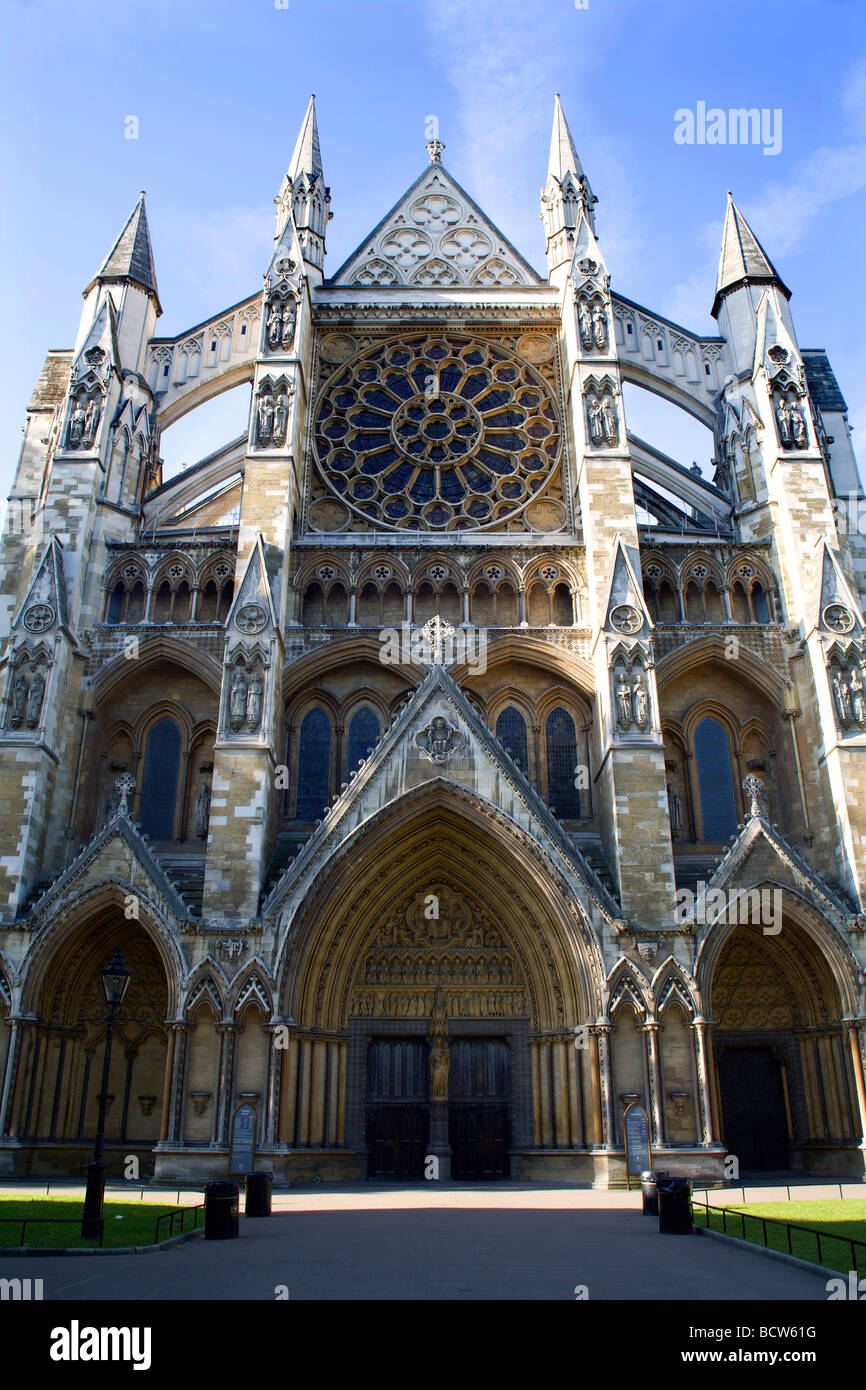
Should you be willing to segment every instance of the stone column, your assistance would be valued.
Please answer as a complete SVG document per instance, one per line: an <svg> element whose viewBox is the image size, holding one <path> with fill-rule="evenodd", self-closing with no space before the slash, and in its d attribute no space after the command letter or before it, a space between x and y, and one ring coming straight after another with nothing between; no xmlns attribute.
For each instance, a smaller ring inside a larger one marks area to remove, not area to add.
<svg viewBox="0 0 866 1390"><path fill-rule="evenodd" d="M168 1143L183 1143L183 1107L185 1075L188 1049L188 1036L194 1025L186 1021L174 1021L167 1025L174 1038L168 1121L165 1137Z"/></svg>
<svg viewBox="0 0 866 1390"><path fill-rule="evenodd" d="M658 1035L662 1026L659 1021L648 1021L638 1027L638 1031L643 1033L645 1040L649 1098L649 1106L652 1129L651 1134L651 1143L658 1145L666 1143L664 1105L659 1050Z"/></svg>
<svg viewBox="0 0 866 1390"><path fill-rule="evenodd" d="M279 1119L278 1126L279 1142L291 1145L296 1141L296 1117L299 1049L296 1035L290 1033L287 1055L281 1066Z"/></svg>
<svg viewBox="0 0 866 1390"><path fill-rule="evenodd" d="M598 1082L600 1090L600 1113L603 1124L602 1145L608 1148L614 1147L616 1143L616 1125L613 1102L612 1074L610 1048L610 1035L614 1029L611 1023L598 1023L591 1026L591 1032L595 1035L598 1051Z"/></svg>
<svg viewBox="0 0 866 1390"><path fill-rule="evenodd" d="M844 1019L843 1022L850 1051L857 1099L857 1114L855 1118L859 1121L860 1135L860 1148L866 1156L866 1075L864 1075L863 1048L862 1042L864 1025L864 1019Z"/></svg>
<svg viewBox="0 0 866 1390"><path fill-rule="evenodd" d="M270 1146L277 1142L280 1125L280 1103L282 1096L281 1080L286 1049L275 1046L275 1035L286 1027L285 1020L277 1020L263 1024L263 1030L269 1038L267 1084L263 1133L264 1144Z"/></svg>
<svg viewBox="0 0 866 1390"><path fill-rule="evenodd" d="M710 1061L711 1055L711 1022L702 1018L696 1018L692 1024L694 1034L699 1086L699 1105L704 1145L717 1142L713 1116L712 1093L712 1081Z"/></svg>
<svg viewBox="0 0 866 1390"><path fill-rule="evenodd" d="M10 1036L0 1101L0 1137L15 1137L14 1108L14 1098L23 1044L27 1027L31 1021L16 1015L11 1015L4 1021L10 1029Z"/></svg>
<svg viewBox="0 0 866 1390"><path fill-rule="evenodd" d="M229 1132L235 1061L236 1036L243 1031L243 1025L235 1022L223 1022L215 1025L216 1031L220 1034L221 1044L220 1062L218 1082L218 1102L215 1108L215 1129L214 1142L221 1146L227 1146L229 1142Z"/></svg>

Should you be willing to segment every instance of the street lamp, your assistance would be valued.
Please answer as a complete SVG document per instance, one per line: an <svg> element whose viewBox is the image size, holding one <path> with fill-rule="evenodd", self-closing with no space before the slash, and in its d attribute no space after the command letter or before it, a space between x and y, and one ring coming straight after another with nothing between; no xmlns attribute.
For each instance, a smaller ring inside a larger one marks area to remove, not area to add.
<svg viewBox="0 0 866 1390"><path fill-rule="evenodd" d="M118 949L110 963L102 972L102 982L108 1007L101 1093L99 1097L98 1118L93 1160L88 1166L88 1171L81 1234L82 1239L98 1237L103 1209L105 1184L104 1139L112 1041L118 1012L126 992L131 976Z"/></svg>

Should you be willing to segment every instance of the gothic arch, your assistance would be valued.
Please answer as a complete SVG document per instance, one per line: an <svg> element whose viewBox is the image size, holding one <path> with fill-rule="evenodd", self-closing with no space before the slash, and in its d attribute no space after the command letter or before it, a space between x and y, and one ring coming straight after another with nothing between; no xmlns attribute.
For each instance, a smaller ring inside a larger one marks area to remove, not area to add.
<svg viewBox="0 0 866 1390"><path fill-rule="evenodd" d="M245 964L233 981L228 996L226 1012L236 1017L252 1002L257 1003L266 1019L273 1014L274 982L266 966L260 957L256 956Z"/></svg>
<svg viewBox="0 0 866 1390"><path fill-rule="evenodd" d="M207 954L190 973L185 983L184 990L183 1015L190 1018L202 1003L209 1003L217 1019L221 1019L226 1012L225 1003L229 990L229 982L220 964L211 956Z"/></svg>
<svg viewBox="0 0 866 1390"><path fill-rule="evenodd" d="M542 668L548 675L556 674L574 686L592 701L595 683L593 669L589 662L573 653L565 651L552 643L533 638L526 634L510 634L490 640L487 650L487 671L515 662L527 663ZM449 673L459 685L471 679L474 667L467 661L457 662L449 669Z"/></svg>
<svg viewBox="0 0 866 1390"><path fill-rule="evenodd" d="M678 1004L683 1010L686 1018L691 1021L701 1013L700 999L697 982L684 965L670 954L660 965L653 976L650 985L653 1001L653 1010L656 1017L660 1019L668 1007Z"/></svg>
<svg viewBox="0 0 866 1390"><path fill-rule="evenodd" d="M608 992L605 1015L608 1020L613 1021L620 1008L630 1003L635 1012L635 1016L641 1021L651 1016L653 1005L652 994L643 975L632 962L622 955L608 974L607 985Z"/></svg>
<svg viewBox="0 0 866 1390"><path fill-rule="evenodd" d="M406 794L361 825L326 862L298 903L279 912L282 946L276 967L281 1011L296 1017L302 1026L342 1028L346 1025L349 992L360 950L398 897L441 881L497 904L498 923L524 963L533 1022L538 1027L568 1026L591 1017L598 1005L603 966L596 937L549 861L512 824L492 823L478 796L443 784L431 784Z"/></svg>
<svg viewBox="0 0 866 1390"><path fill-rule="evenodd" d="M720 661L729 672L733 663L726 656L726 640L720 633L712 633L687 643L664 656L656 664L656 677L660 695L666 685L677 677L713 660ZM775 667L750 648L746 642L739 642L736 666L737 674L751 681L765 696L779 707L785 706L785 697L790 685Z"/></svg>
<svg viewBox="0 0 866 1390"><path fill-rule="evenodd" d="M131 677L140 678L144 670L160 661L170 661L186 672L197 675L214 694L219 696L222 682L222 665L191 643L182 642L167 635L160 634L140 640L137 659L133 661L121 655L108 662L93 679L92 684L96 705L101 704Z"/></svg>

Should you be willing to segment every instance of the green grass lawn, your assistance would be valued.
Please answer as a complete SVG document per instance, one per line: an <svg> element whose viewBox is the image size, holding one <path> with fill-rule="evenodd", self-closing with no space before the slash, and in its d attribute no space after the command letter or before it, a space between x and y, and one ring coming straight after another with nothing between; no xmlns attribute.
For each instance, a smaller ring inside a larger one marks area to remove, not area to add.
<svg viewBox="0 0 866 1390"><path fill-rule="evenodd" d="M89 1248L98 1246L97 1239L81 1241L79 1225L53 1220L48 1224L28 1224L22 1241L21 1220L26 1217L51 1218L75 1218L79 1223L83 1210L83 1198L71 1199L44 1197L32 1199L16 1197L0 1201L0 1247ZM106 1200L103 1213L105 1219L103 1248L151 1244L156 1242L155 1230L157 1218L165 1213L183 1211L178 1205L143 1201ZM196 1214L188 1213L184 1220L183 1231L192 1229ZM159 1240L167 1239L170 1233L167 1220L160 1225ZM173 1234L181 1234L180 1217L175 1220ZM19 1225L6 1221L8 1217L18 1217ZM201 1225L202 1215L199 1211L198 1220Z"/></svg>
<svg viewBox="0 0 866 1390"><path fill-rule="evenodd" d="M728 1207L726 1223L718 1209L710 1209L710 1229L724 1231L729 1235L793 1255L846 1273L854 1267L850 1245L842 1237L866 1242L866 1200L838 1200L826 1200L756 1203ZM854 1256L859 1276L866 1275L866 1247L855 1248ZM695 1225L707 1225L706 1209L698 1205L694 1210ZM808 1228L808 1231L794 1230L790 1231L790 1247L786 1226L772 1224L770 1219ZM757 1217L768 1217L765 1243L762 1224ZM820 1253L816 1236L811 1231L821 1232Z"/></svg>

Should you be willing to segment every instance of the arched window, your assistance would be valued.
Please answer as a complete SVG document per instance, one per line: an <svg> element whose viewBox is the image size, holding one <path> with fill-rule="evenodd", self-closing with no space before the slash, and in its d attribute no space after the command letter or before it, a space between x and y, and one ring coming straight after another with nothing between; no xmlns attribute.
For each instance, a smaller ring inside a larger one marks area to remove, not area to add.
<svg viewBox="0 0 866 1390"><path fill-rule="evenodd" d="M559 818L580 818L580 799L575 784L577 769L577 745L574 721L569 713L561 707L557 707L548 715L545 726L548 778L548 800L553 811Z"/></svg>
<svg viewBox="0 0 866 1390"><path fill-rule="evenodd" d="M315 707L305 715L300 728L297 779L296 817L300 820L315 820L322 818L328 799L330 776L330 744L331 732L329 719L321 709Z"/></svg>
<svg viewBox="0 0 866 1390"><path fill-rule="evenodd" d="M722 724L715 718L708 716L700 720L694 731L694 747L700 803L703 840L715 842L727 840L737 830L737 813L728 736Z"/></svg>
<svg viewBox="0 0 866 1390"><path fill-rule="evenodd" d="M121 581L114 586L110 596L106 617L107 624L120 624L124 597L125 595L125 587Z"/></svg>
<svg viewBox="0 0 866 1390"><path fill-rule="evenodd" d="M143 831L156 841L173 841L181 749L181 731L176 721L166 715L155 723L148 736L139 810L139 822Z"/></svg>
<svg viewBox="0 0 866 1390"><path fill-rule="evenodd" d="M512 758L525 772L528 768L528 743L526 722L519 710L512 706L509 706L500 713L496 723L495 732L497 737Z"/></svg>
<svg viewBox="0 0 866 1390"><path fill-rule="evenodd" d="M768 596L762 585L757 582L753 585L751 597L756 621L760 623L769 623L771 619Z"/></svg>
<svg viewBox="0 0 866 1390"><path fill-rule="evenodd" d="M365 706L354 714L349 725L348 768L350 772L357 768L359 762L367 757L378 740L380 731L379 721L372 710Z"/></svg>

